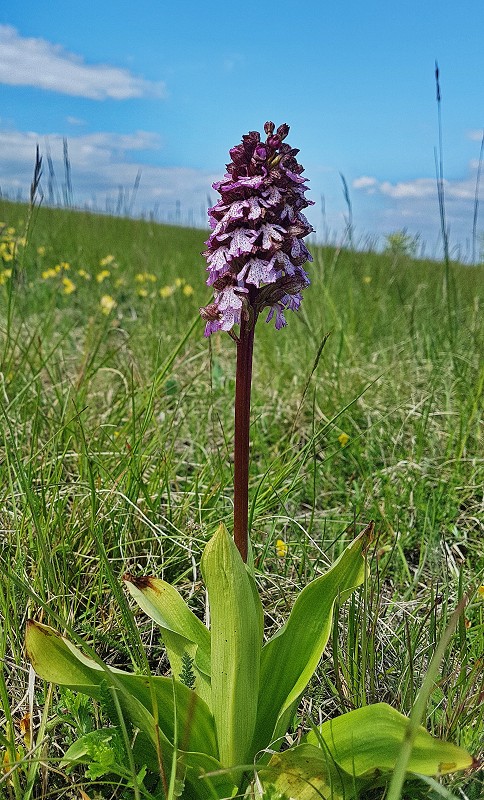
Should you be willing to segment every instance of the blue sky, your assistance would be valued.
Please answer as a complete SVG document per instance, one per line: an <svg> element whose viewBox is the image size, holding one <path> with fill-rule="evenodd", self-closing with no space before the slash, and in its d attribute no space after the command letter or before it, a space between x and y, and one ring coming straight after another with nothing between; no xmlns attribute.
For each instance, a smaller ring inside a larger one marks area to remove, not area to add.
<svg viewBox="0 0 484 800"><path fill-rule="evenodd" d="M352 200L356 240L405 228L412 234L420 233L430 255L438 245L439 223L435 184L434 148L438 140L433 60L438 59L440 68L447 209L452 244L469 248L480 143L484 124L483 50L484 4L481 0L408 0L404 3L380 0L348 0L344 3L306 2L194 2L87 0L82 4L23 0L0 11L0 187L5 194L27 193L37 141L43 153L51 153L60 189L62 181L62 138L68 138L75 201L104 207L106 195L115 202L120 186L130 189L140 168L141 180L136 202L137 211L155 211L161 218L201 224L212 182L222 175L229 150L247 130L261 129L267 119L290 124L289 144L299 148L315 203L310 220L323 237L322 199L324 195L326 233L337 242L341 238L346 211L339 173L345 176ZM484 209L479 229L484 231Z"/></svg>

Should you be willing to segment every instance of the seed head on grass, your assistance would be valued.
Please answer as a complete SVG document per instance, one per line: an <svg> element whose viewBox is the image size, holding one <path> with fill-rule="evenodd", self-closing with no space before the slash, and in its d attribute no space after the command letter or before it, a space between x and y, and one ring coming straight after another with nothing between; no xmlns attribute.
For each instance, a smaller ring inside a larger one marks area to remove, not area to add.
<svg viewBox="0 0 484 800"><path fill-rule="evenodd" d="M306 178L301 177L303 169L295 157L299 151L284 142L290 127L284 123L275 130L274 122L266 122L264 128L266 139L262 142L260 132L252 131L242 137L242 142L230 150L231 161L222 180L212 185L222 197L209 212L211 232L204 255L207 260L208 284L214 287L214 302L199 311L206 322L205 337L218 330L229 331L244 318L249 319L250 309L257 314L265 307L269 308L268 321L275 317L275 327L279 329L286 325L284 310L298 310L302 299L301 291L310 283L302 264L313 260L303 240L313 229L301 210L313 203L304 197Z"/></svg>

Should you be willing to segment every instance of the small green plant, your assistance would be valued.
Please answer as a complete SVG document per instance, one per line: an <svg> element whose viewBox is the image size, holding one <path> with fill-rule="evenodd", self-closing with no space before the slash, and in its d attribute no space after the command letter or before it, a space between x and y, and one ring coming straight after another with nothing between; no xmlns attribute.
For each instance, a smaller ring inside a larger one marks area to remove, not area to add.
<svg viewBox="0 0 484 800"><path fill-rule="evenodd" d="M309 279L301 265L312 258L302 240L311 230L301 210L308 205L297 152L284 142L289 126L265 123L266 141L253 131L232 152L225 180L215 185L223 197L210 212L212 233L208 241L209 284L215 289L214 301L202 310L207 336L220 329L229 333L237 345L234 481L234 539L221 524L204 549L201 566L208 597L207 626L191 610L174 587L157 577L124 575L125 586L142 610L158 624L170 663L171 677L130 673L107 666L92 653L88 657L64 636L44 624L29 620L25 643L32 664L40 677L100 700L115 727L86 734L70 748L64 760L87 764L91 778L113 774L133 789L136 798L146 794L146 774L160 778L154 795L169 800L180 795L188 800L222 799L245 795L253 798L351 800L367 788L387 782L406 744L406 771L423 775L439 775L470 767L474 760L465 750L439 740L383 702L359 708L314 728L296 745L280 751L300 700L318 665L330 636L335 604L342 605L365 579L365 556L374 527L371 522L326 573L309 582L300 593L284 626L264 641L264 611L256 585L248 532L248 475L251 377L255 325L262 310L269 307L268 321L275 317L276 330L286 325L285 310L297 311Z"/></svg>
<svg viewBox="0 0 484 800"><path fill-rule="evenodd" d="M419 245L419 235L411 236L405 228L401 230L392 232L385 237L386 240L385 253L395 258L406 258L413 259L417 257Z"/></svg>

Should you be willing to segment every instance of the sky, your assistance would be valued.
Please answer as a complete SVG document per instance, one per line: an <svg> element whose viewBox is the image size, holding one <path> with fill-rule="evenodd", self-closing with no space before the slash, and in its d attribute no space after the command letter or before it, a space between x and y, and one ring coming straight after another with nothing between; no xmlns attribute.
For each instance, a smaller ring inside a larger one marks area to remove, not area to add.
<svg viewBox="0 0 484 800"><path fill-rule="evenodd" d="M438 254L440 225L435 176L435 151L439 140L434 68L437 58L440 70L444 187L451 248L463 258L471 253L477 179L484 124L484 0L380 0L244 2L139 0L87 0L83 3L23 0L0 8L0 190L11 199L28 195L37 143L44 158L43 190L46 200L62 198L64 185L63 140L67 140L75 205L150 214L157 219L198 226L206 223L206 206L218 198L210 185L223 175L229 151L249 129L262 131L265 120L290 124L289 144L298 148L315 205L307 212L320 240L342 243L348 214L341 175L345 178L352 209L355 244L384 243L388 234L405 228L411 236L419 236L426 255ZM484 232L484 176L479 188L478 232ZM54 169L55 181L49 181L48 157Z"/></svg>

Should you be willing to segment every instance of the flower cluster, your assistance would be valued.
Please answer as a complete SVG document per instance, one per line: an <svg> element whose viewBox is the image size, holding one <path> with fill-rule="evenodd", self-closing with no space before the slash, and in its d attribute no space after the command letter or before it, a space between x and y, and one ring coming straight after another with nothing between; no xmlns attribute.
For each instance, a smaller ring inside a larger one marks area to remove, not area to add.
<svg viewBox="0 0 484 800"><path fill-rule="evenodd" d="M6 284L12 276L12 263L15 260L19 247L25 247L26 243L26 239L17 235L15 228L9 226L4 222L0 222L0 286Z"/></svg>
<svg viewBox="0 0 484 800"><path fill-rule="evenodd" d="M304 197L306 178L301 177L303 168L296 159L297 151L284 142L290 127L284 123L275 130L274 122L265 122L266 141L262 143L260 133L253 131L244 136L241 143L230 150L231 161L222 180L212 185L222 197L209 212L211 232L205 253L209 275L207 284L214 287L214 302L199 311L206 322L205 337L218 330L230 331L235 324L240 324L242 315L249 319L251 311L256 315L265 307L269 307L268 322L275 316L275 328L286 326L285 309L297 310L302 302L301 290L310 283L302 264L313 259L302 239L313 230L301 209L313 204Z"/></svg>

